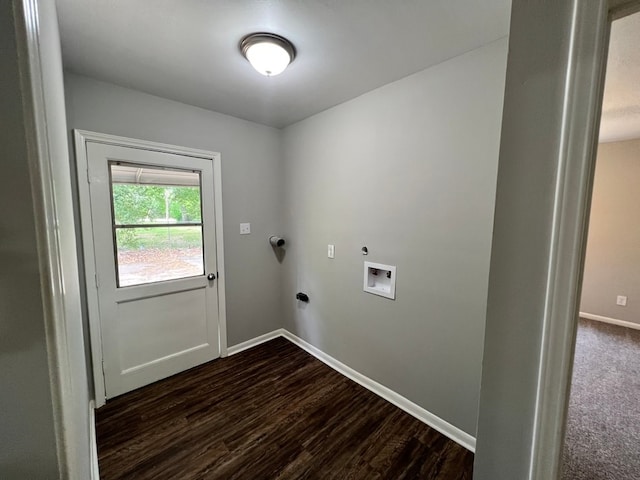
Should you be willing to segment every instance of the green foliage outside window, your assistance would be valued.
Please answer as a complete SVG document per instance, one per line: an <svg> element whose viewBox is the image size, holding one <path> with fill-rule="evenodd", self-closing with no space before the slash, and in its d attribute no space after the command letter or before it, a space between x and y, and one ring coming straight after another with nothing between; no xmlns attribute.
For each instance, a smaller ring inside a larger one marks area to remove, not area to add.
<svg viewBox="0 0 640 480"><path fill-rule="evenodd" d="M199 187L122 184L113 184L113 201L116 224L139 224L151 222L160 223L164 220L180 222L201 222L200 191Z"/></svg>
<svg viewBox="0 0 640 480"><path fill-rule="evenodd" d="M116 225L148 224L201 222L200 187L127 184L112 183L114 215ZM176 242L196 246L201 242L191 238L194 234L191 228L181 227L168 227L169 230L163 228L133 229L118 229L117 240L119 250L146 247L154 244L162 237L168 234L172 243ZM201 227L194 227L199 233Z"/></svg>

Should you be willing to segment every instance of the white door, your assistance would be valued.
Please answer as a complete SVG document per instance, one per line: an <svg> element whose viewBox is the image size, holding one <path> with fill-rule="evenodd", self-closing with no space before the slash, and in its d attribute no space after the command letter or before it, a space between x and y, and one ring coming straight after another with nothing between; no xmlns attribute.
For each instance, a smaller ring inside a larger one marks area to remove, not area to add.
<svg viewBox="0 0 640 480"><path fill-rule="evenodd" d="M105 397L111 398L220 356L214 195L213 162L208 159L88 141L86 148L98 304L102 345Z"/></svg>

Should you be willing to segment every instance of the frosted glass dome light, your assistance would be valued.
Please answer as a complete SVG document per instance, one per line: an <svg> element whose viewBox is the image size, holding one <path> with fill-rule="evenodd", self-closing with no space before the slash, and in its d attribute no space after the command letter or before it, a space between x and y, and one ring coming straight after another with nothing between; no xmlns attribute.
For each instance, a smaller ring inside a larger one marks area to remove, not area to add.
<svg viewBox="0 0 640 480"><path fill-rule="evenodd" d="M246 59L250 62L254 69L263 75L268 76L274 76L282 73L295 57L295 50L292 44L286 39L277 35L269 33L255 33L245 37L240 44L241 50Z"/></svg>
<svg viewBox="0 0 640 480"><path fill-rule="evenodd" d="M254 68L260 73L267 76L272 76L277 75L284 71L291 61L289 54L281 47L273 43L258 43L249 47L246 52L246 57Z"/></svg>

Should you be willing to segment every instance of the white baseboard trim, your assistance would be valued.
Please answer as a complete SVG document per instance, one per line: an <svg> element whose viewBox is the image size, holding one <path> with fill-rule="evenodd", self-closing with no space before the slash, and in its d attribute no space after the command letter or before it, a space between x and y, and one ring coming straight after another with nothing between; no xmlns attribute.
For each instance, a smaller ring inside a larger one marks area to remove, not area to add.
<svg viewBox="0 0 640 480"><path fill-rule="evenodd" d="M97 440L95 418L95 401L91 400L89 403L89 410L90 448L91 476L91 480L100 480L99 468L98 461L97 444Z"/></svg>
<svg viewBox="0 0 640 480"><path fill-rule="evenodd" d="M602 322L611 324L625 327L633 329L640 330L640 324L636 323L604 316L583 312L579 312L579 316L588 319Z"/></svg>
<svg viewBox="0 0 640 480"><path fill-rule="evenodd" d="M283 329L281 335L330 367L374 393L433 428L470 451L475 452L476 439L470 435L390 389L364 375L339 361L297 336Z"/></svg>
<svg viewBox="0 0 640 480"><path fill-rule="evenodd" d="M227 348L227 356L230 356L239 353L248 349L266 342L271 340L280 336L284 336L285 329L279 329L272 331L241 343Z"/></svg>

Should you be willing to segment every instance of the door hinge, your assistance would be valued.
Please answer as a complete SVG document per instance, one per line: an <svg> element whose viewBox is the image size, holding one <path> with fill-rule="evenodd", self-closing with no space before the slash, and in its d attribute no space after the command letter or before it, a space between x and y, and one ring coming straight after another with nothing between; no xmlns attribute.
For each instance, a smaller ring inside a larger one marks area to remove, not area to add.
<svg viewBox="0 0 640 480"><path fill-rule="evenodd" d="M99 283L98 274L96 273L94 274L95 284L96 288L99 288Z"/></svg>
<svg viewBox="0 0 640 480"><path fill-rule="evenodd" d="M86 170L87 183L91 183L89 171L88 167Z"/></svg>

